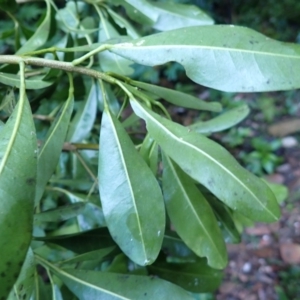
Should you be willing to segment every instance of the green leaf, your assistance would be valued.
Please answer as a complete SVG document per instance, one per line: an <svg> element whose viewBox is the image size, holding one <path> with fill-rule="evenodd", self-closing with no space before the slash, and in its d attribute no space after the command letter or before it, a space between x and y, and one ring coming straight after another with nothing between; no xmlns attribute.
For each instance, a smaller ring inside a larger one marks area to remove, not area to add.
<svg viewBox="0 0 300 300"><path fill-rule="evenodd" d="M49 81L45 81L41 80L44 78L41 76L37 76L35 77L26 79L26 89L42 89L47 87L53 84L53 82ZM0 72L0 83L14 87L20 87L20 79L18 75Z"/></svg>
<svg viewBox="0 0 300 300"><path fill-rule="evenodd" d="M143 158L152 171L155 176L157 174L158 166L158 146L156 142L149 136L151 135L147 135L144 140L140 149L140 153Z"/></svg>
<svg viewBox="0 0 300 300"><path fill-rule="evenodd" d="M272 222L278 220L280 213L276 199L273 193L263 181L240 166L236 160L221 146L206 137L180 125L172 122L152 112L134 100L131 100L131 104L136 114L146 121L148 132L152 136L165 152L170 157L190 176L210 190L213 194L231 208L245 215L249 218L256 221Z"/></svg>
<svg viewBox="0 0 300 300"><path fill-rule="evenodd" d="M44 192L45 187L48 181L52 175L55 169L59 159L65 138L67 133L68 127L73 109L73 102L74 104L73 95L73 84L70 82L69 95L67 100L57 115L48 132L44 143L41 148L38 155L38 159L37 182L35 198L35 205L39 202Z"/></svg>
<svg viewBox="0 0 300 300"><path fill-rule="evenodd" d="M157 14L156 22L152 27L156 29L162 31L166 31L184 27L194 26L201 25L211 25L215 22L211 18L196 6L177 3L167 2L157 2L149 1L153 7L153 9Z"/></svg>
<svg viewBox="0 0 300 300"><path fill-rule="evenodd" d="M54 209L48 210L34 215L34 221L43 222L58 222L70 219L71 218L75 217L81 213L84 209L85 207L85 203L80 202L82 203L76 203L68 205L58 207Z"/></svg>
<svg viewBox="0 0 300 300"><path fill-rule="evenodd" d="M167 156L163 155L163 165L164 165L162 182L163 186L163 192L169 217L178 234L185 243L200 257L206 257L210 266L219 269L225 268L227 261L227 253L225 245L213 211L201 192L198 189L191 178L182 171L175 163L170 160Z"/></svg>
<svg viewBox="0 0 300 300"><path fill-rule="evenodd" d="M101 201L106 222L112 236L116 242L124 252L128 256L135 262L140 265L146 265L152 263L156 258L160 250L162 242L165 224L165 215L162 194L157 181L153 174L145 162L136 150L134 145L127 134L125 130L115 116L105 109L102 118L100 137L99 166L99 186Z"/></svg>
<svg viewBox="0 0 300 300"><path fill-rule="evenodd" d="M84 261L95 260L103 260L110 256L115 249L116 251L116 247L115 246L111 246L111 247L100 249L99 249L81 254L74 257L66 260L62 262L59 263L64 264L71 264L80 262Z"/></svg>
<svg viewBox="0 0 300 300"><path fill-rule="evenodd" d="M160 262L152 265L148 267L151 273L160 277L161 278L171 282L191 292L196 293L202 293L213 292L218 288L221 283L223 275L222 271L211 268L207 265L205 259L201 259L196 262L190 263L166 263Z"/></svg>
<svg viewBox="0 0 300 300"><path fill-rule="evenodd" d="M278 204L281 204L288 198L289 194L289 190L288 190L287 186L284 185L271 182L270 182L267 180L263 179L263 180L269 187L273 192L276 197Z"/></svg>
<svg viewBox="0 0 300 300"><path fill-rule="evenodd" d="M236 227L231 213L227 207L221 202L217 199L214 196L205 194L206 199L208 200L213 209L217 219L223 235L225 242L233 244L234 243L240 243L241 239L241 237Z"/></svg>
<svg viewBox="0 0 300 300"><path fill-rule="evenodd" d="M23 265L17 280L7 299L10 300L20 300L18 299L28 300L31 298L33 291L34 287L34 283L35 263L34 255L33 251L29 248Z"/></svg>
<svg viewBox="0 0 300 300"><path fill-rule="evenodd" d="M102 227L104 228L99 228L87 231L74 234L56 236L40 237L33 238L38 241L43 241L47 243L51 243L59 245L74 252L79 254L83 254L88 252L105 248L110 247L115 245L106 227Z"/></svg>
<svg viewBox="0 0 300 300"><path fill-rule="evenodd" d="M46 7L46 12L45 17L40 26L36 29L34 33L26 42L17 52L18 55L33 51L39 48L45 44L48 39L49 33L50 33L51 21L51 11L50 0L45 0L47 8Z"/></svg>
<svg viewBox="0 0 300 300"><path fill-rule="evenodd" d="M123 75L131 75L134 71L132 67L129 66L133 64L131 60L126 59L108 51L98 53L98 57L100 62L100 66L103 71L108 72L108 71ZM115 38L119 38L121 36L118 32L108 20L103 16L99 25L98 42L103 43L108 40Z"/></svg>
<svg viewBox="0 0 300 300"><path fill-rule="evenodd" d="M70 143L74 143L81 142L88 137L93 126L96 118L97 108L97 84L93 81L88 94L85 101L77 103L77 109L76 114L72 120L70 124L66 140L70 142Z"/></svg>
<svg viewBox="0 0 300 300"><path fill-rule="evenodd" d="M187 76L199 84L224 91L233 92L246 92L296 89L300 87L300 79L298 75L300 71L300 46L296 44L283 43L268 38L250 29L231 25L217 25L212 26L199 26L184 28L152 35L121 44L112 45L110 51L143 65L154 66L166 63L171 61L175 61L183 65L187 72Z"/></svg>
<svg viewBox="0 0 300 300"><path fill-rule="evenodd" d="M44 265L48 265L51 269L78 298L82 300L99 299L107 300L120 299L126 300L139 299L155 299L159 295L160 299L191 300L192 298L188 293L181 288L166 281L153 277L132 275L94 271L73 269L61 269L47 262L43 261Z"/></svg>
<svg viewBox="0 0 300 300"><path fill-rule="evenodd" d="M250 110L247 104L243 104L231 109L220 115L210 120L203 122L197 122L190 126L189 127L190 129L199 133L208 134L225 130L234 126L243 120L249 114Z"/></svg>
<svg viewBox="0 0 300 300"><path fill-rule="evenodd" d="M1 251L0 270L1 279L0 290L0 299L6 299L19 274L31 240L34 201L34 193L36 181L36 167L37 145L35 129L29 103L25 93L25 88L24 73L23 72L22 85L19 101L10 117L3 128L0 132L0 200L0 209L1 213L0 222L0 247Z"/></svg>
<svg viewBox="0 0 300 300"><path fill-rule="evenodd" d="M131 84L135 86L150 92L171 103L178 106L185 107L193 109L205 110L217 112L221 111L222 107L221 103L213 102L206 102L196 97L175 90L169 89L154 85L137 81L130 81Z"/></svg>

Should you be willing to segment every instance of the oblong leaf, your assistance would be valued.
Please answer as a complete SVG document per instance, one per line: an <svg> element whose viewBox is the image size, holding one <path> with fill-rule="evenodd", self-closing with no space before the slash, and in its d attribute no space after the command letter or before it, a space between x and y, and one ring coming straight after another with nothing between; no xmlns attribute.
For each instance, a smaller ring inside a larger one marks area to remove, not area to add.
<svg viewBox="0 0 300 300"><path fill-rule="evenodd" d="M130 81L131 84L135 86L150 92L177 106L185 107L193 109L205 110L217 112L220 112L222 108L222 104L215 102L206 102L198 98L179 91L174 90L142 82L136 81Z"/></svg>
<svg viewBox="0 0 300 300"><path fill-rule="evenodd" d="M298 75L300 71L300 46L296 44L283 43L268 38L250 29L231 25L215 25L213 26L198 26L178 29L148 36L126 43L113 45L109 51L113 52L140 64L152 66L163 64L171 61L175 61L183 65L186 70L187 76L199 84L224 91L233 92L248 92L296 89L300 87L300 79Z"/></svg>
<svg viewBox="0 0 300 300"><path fill-rule="evenodd" d="M84 102L77 103L78 105L76 114L72 120L70 124L66 140L72 143L82 142L81 141L88 137L93 126L96 117L97 109L97 90L96 83L93 81L88 94Z"/></svg>
<svg viewBox="0 0 300 300"><path fill-rule="evenodd" d="M196 262L190 263L161 263L154 264L148 267L151 273L152 274L157 275L161 278L169 281L191 292L196 293L206 293L215 291L221 283L223 275L222 271L211 268L206 264L206 260L204 259Z"/></svg>
<svg viewBox="0 0 300 300"><path fill-rule="evenodd" d="M45 81L41 80L44 78L42 76L38 76L34 78L30 78L26 79L26 88L29 89L40 89L45 88L53 84L54 82L49 81ZM14 87L20 87L20 79L18 75L7 73L0 72L0 83Z"/></svg>
<svg viewBox="0 0 300 300"><path fill-rule="evenodd" d="M39 213L34 215L34 221L45 222L58 222L62 221L67 220L76 216L81 213L84 209L85 207L85 203L79 202L80 203L76 203L68 205L67 205Z"/></svg>
<svg viewBox="0 0 300 300"><path fill-rule="evenodd" d="M12 114L5 125L0 132L0 210L1 214L0 219L0 247L1 251L0 270L1 277L0 292L0 298L5 299L16 280L26 255L31 239L34 202L33 204L36 180L37 152L37 145L35 129L30 106L24 89L20 89L20 98Z"/></svg>
<svg viewBox="0 0 300 300"><path fill-rule="evenodd" d="M221 269L225 267L227 263L227 253L225 245L213 211L201 192L198 189L191 178L187 175L173 162L165 155L163 155L163 165L164 165L162 182L163 186L163 192L169 217L178 234L185 243L200 257L206 257L210 266L216 268Z"/></svg>
<svg viewBox="0 0 300 300"><path fill-rule="evenodd" d="M67 100L60 110L50 128L45 139L45 141L40 150L38 156L37 182L35 198L35 205L39 202L44 192L45 187L47 183L54 171L59 160L59 158L66 136L73 108L74 101L73 96L73 88L74 87L70 86L68 99Z"/></svg>
<svg viewBox="0 0 300 300"><path fill-rule="evenodd" d="M17 52L16 54L24 54L24 53L33 51L37 49L45 44L48 38L50 32L51 20L51 10L50 1L46 0L46 12L45 17L41 24L40 25L34 33Z"/></svg>
<svg viewBox="0 0 300 300"><path fill-rule="evenodd" d="M72 269L60 269L54 266L50 268L79 299L84 300L97 299L110 300L123 299L121 300L144 299L155 299L158 294L161 299L166 299L191 300L192 298L188 293L181 288L168 282L154 277L131 275L95 271Z"/></svg>
<svg viewBox="0 0 300 300"><path fill-rule="evenodd" d="M263 181L239 165L237 161L221 146L204 136L200 134L190 131L190 129L174 123L154 113L134 100L131 100L131 104L136 114L145 120L150 134L162 148L166 154L172 158L185 172L208 189L218 198L234 210L236 210L255 221L259 221L270 222L278 220L280 213L278 204L273 193Z"/></svg>
<svg viewBox="0 0 300 300"><path fill-rule="evenodd" d="M162 242L165 224L165 215L162 194L157 181L153 174L145 162L136 150L134 145L121 124L112 113L111 114L106 108L103 114L100 136L99 167L98 175L99 179L99 188L103 210L107 225L113 238L123 251L127 255L138 264L142 265L146 265L153 262L156 258L160 250Z"/></svg>
<svg viewBox="0 0 300 300"><path fill-rule="evenodd" d="M214 118L204 122L197 122L189 126L190 129L195 131L199 133L208 134L215 132L218 132L232 127L242 121L249 114L250 110L247 104L243 104L231 109L220 115Z"/></svg>

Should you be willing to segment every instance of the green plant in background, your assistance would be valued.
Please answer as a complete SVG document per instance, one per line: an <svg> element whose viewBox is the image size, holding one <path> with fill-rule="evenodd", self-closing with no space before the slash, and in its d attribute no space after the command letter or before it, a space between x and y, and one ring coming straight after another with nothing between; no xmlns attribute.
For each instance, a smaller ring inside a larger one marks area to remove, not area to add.
<svg viewBox="0 0 300 300"><path fill-rule="evenodd" d="M249 114L249 107L244 104L232 108L211 119L185 127L173 121L160 99L178 106L203 111L222 112L221 103L204 101L186 93L135 80L130 77L137 65L155 66L175 61L182 65L190 79L207 87L229 92L254 92L300 88L300 45L279 43L247 28L213 25L213 20L195 6L142 0L68 1L65 6L59 1L48 0L38 4L27 3L23 4L0 0L0 7L4 22L13 22L14 26L1 31L1 44L6 53L1 54L0 91L2 100L0 139L1 150L0 175L0 252L0 299L56 298L61 299L152 299L189 299L214 290L221 282L222 270L227 264L226 242L239 242L241 227L249 221L272 222L278 220L280 213L276 197L271 186L239 165L232 155L220 145L209 138L209 134L233 127ZM150 32L151 28L162 32L142 37L132 21L142 25ZM27 23L27 10L39 18L36 24ZM137 125L138 120L144 120L146 127Z"/></svg>

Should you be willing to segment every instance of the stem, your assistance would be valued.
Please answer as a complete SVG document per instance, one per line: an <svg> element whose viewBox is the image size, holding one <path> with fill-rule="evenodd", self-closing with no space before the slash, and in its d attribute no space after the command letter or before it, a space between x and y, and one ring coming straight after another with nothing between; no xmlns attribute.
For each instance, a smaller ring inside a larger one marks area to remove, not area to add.
<svg viewBox="0 0 300 300"><path fill-rule="evenodd" d="M64 62L60 61L41 58L28 57L24 56L12 55L0 55L0 64L18 64L23 61L27 65L45 67L62 70L69 72L77 73L89 76L97 79L101 79L112 84L116 84L117 80L110 76L104 73L91 69L84 67L75 67L72 63L68 62Z"/></svg>

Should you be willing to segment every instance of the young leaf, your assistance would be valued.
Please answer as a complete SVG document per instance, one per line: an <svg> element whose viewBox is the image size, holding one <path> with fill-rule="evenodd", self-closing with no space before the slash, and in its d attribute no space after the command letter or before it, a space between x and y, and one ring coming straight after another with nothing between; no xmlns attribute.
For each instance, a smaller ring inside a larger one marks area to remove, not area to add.
<svg viewBox="0 0 300 300"><path fill-rule="evenodd" d="M45 0L47 8L46 9L46 14L44 19L40 25L34 33L26 43L18 50L16 54L25 54L26 52L30 52L35 50L44 45L46 42L48 38L50 32L51 22L51 11L50 0Z"/></svg>
<svg viewBox="0 0 300 300"><path fill-rule="evenodd" d="M135 262L140 265L146 265L152 263L156 258L160 250L163 237L165 222L165 215L162 194L157 181L153 174L145 162L136 150L134 145L121 124L111 112L105 109L102 118L100 137L99 166L99 188L103 210L107 225L112 236L121 249Z"/></svg>
<svg viewBox="0 0 300 300"><path fill-rule="evenodd" d="M188 127L192 130L199 133L208 134L215 132L218 132L232 127L242 121L248 115L250 111L248 105L246 104L242 104L210 120L203 122L197 122L190 126Z"/></svg>
<svg viewBox="0 0 300 300"><path fill-rule="evenodd" d="M86 99L84 102L80 102L76 104L78 104L77 111L75 116L72 120L70 124L66 140L72 143L81 142L89 135L94 123L96 117L97 109L97 84L93 81Z"/></svg>
<svg viewBox="0 0 300 300"><path fill-rule="evenodd" d="M220 112L222 108L222 104L215 102L206 102L196 97L175 90L169 89L154 85L137 81L131 81L130 84L150 92L173 104L178 106L185 107L193 109L205 110L217 112Z"/></svg>
<svg viewBox="0 0 300 300"><path fill-rule="evenodd" d="M1 251L0 270L1 277L0 292L0 298L5 299L9 293L17 278L28 250L31 238L34 202L33 203L36 180L36 168L37 164L36 159L37 145L35 129L29 102L25 93L24 67L21 67L21 79L20 98L12 114L0 132L0 204L0 210L1 214L0 223L0 247Z"/></svg>
<svg viewBox="0 0 300 300"><path fill-rule="evenodd" d="M192 263L162 263L162 262L154 264L148 267L151 273L152 274L157 275L161 278L171 282L191 292L196 293L206 293L215 291L221 283L223 275L222 271L211 268L206 264L206 260L202 259Z"/></svg>
<svg viewBox="0 0 300 300"><path fill-rule="evenodd" d="M298 75L300 71L300 46L296 44L283 43L270 39L259 33L247 28L230 25L217 25L212 26L198 26L178 29L152 35L121 44L112 45L109 50L142 65L153 66L175 61L183 65L187 72L187 76L199 84L224 91L233 92L247 92L281 90L295 89L300 87L300 79Z"/></svg>
<svg viewBox="0 0 300 300"><path fill-rule="evenodd" d="M34 283L35 263L34 255L33 251L29 248L23 265L17 280L7 299L10 300L21 299L28 300L31 298L33 291L34 287Z"/></svg>
<svg viewBox="0 0 300 300"><path fill-rule="evenodd" d="M212 192L214 195L233 209L245 215L255 221L259 221L270 222L278 220L280 213L276 199L273 193L263 181L239 165L237 161L221 146L204 136L191 131L187 128L159 116L134 100L131 100L131 104L136 114L146 121L148 132L156 141L161 147L167 155L171 157L185 172Z"/></svg>
<svg viewBox="0 0 300 300"><path fill-rule="evenodd" d="M44 192L45 187L47 183L54 171L58 162L59 158L66 135L71 116L73 109L73 102L74 104L73 95L73 83L70 83L69 94L68 98L66 102L61 109L51 126L47 134L45 141L40 150L38 156L37 182L35 198L35 205L39 202Z"/></svg>
<svg viewBox="0 0 300 300"><path fill-rule="evenodd" d="M200 257L206 257L210 266L219 269L225 268L227 261L227 253L225 245L213 211L207 201L189 176L184 173L180 168L165 155L163 155L163 165L164 165L162 182L163 186L163 191L168 214L172 223L181 239Z"/></svg>
<svg viewBox="0 0 300 300"><path fill-rule="evenodd" d="M73 269L61 269L45 261L43 265L47 265L50 267L51 271L55 273L79 299L83 300L98 299L105 299L109 300L118 299L126 300L137 299L155 299L159 295L160 299L189 300L193 298L185 291L181 288L166 281L153 277L132 275L85 270Z"/></svg>

